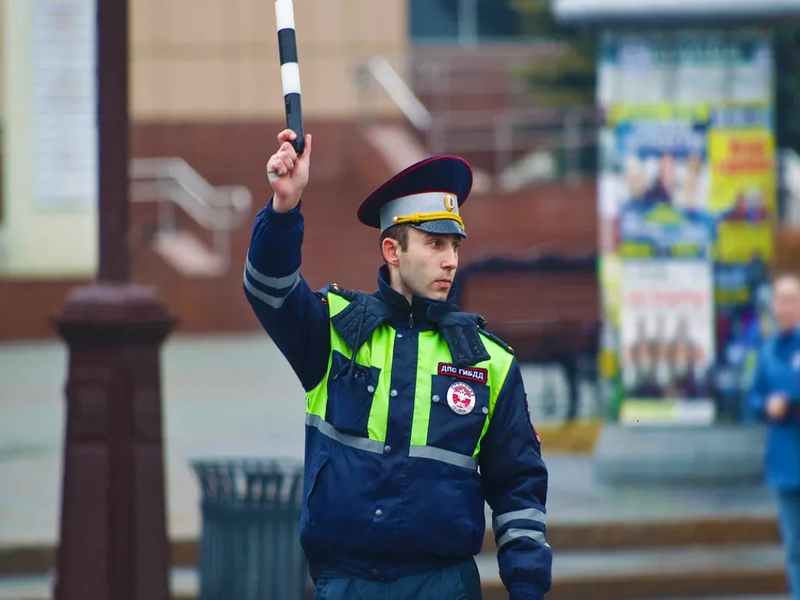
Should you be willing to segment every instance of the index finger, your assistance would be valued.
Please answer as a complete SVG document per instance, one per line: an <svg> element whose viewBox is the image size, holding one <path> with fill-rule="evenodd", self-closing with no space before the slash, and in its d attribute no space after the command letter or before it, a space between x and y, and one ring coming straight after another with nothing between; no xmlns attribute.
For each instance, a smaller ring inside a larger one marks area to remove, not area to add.
<svg viewBox="0 0 800 600"><path fill-rule="evenodd" d="M277 138L279 144L283 144L284 142L288 142L296 140L296 133L292 130L288 128L279 133Z"/></svg>

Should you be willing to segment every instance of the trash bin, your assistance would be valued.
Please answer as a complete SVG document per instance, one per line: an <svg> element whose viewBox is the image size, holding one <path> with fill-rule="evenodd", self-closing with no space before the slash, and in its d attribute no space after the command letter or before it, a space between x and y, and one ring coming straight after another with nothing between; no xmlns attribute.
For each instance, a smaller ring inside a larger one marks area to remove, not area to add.
<svg viewBox="0 0 800 600"><path fill-rule="evenodd" d="M303 600L309 580L307 564L299 542L303 487L303 461L277 460L227 460L223 461L193 461L191 465L202 489L201 508L202 524L199 563L199 600Z"/></svg>

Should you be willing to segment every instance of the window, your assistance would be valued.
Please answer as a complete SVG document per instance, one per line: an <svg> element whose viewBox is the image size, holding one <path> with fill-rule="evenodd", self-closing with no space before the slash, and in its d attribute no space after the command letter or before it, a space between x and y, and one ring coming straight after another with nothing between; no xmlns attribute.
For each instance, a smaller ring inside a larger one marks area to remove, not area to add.
<svg viewBox="0 0 800 600"><path fill-rule="evenodd" d="M521 20L518 14L510 5L510 0L410 0L409 6L410 14L410 34L412 43L470 44L519 38L521 34Z"/></svg>
<svg viewBox="0 0 800 600"><path fill-rule="evenodd" d="M489 41L495 39L522 38L522 19L515 9L509 7L510 2L506 0L478 0L477 5L478 36L482 40Z"/></svg>

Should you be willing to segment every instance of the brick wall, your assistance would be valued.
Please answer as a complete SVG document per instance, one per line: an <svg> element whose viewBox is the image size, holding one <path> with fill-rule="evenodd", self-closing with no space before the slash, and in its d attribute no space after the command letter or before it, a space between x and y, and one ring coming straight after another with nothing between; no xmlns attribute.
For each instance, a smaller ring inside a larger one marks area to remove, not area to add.
<svg viewBox="0 0 800 600"><path fill-rule="evenodd" d="M334 281L345 287L374 291L379 264L378 231L362 226L355 217L356 208L368 193L392 174L359 138L354 122L309 122L306 129L315 136L311 180L304 197L303 211L307 222L302 271L314 289ZM573 188L557 184L511 195L474 195L462 209L470 238L463 247L462 266L489 256L528 257L543 253L580 255L593 252L596 245L594 182L586 182ZM135 123L132 132L132 157L181 156L214 185L246 185L254 195L253 217L271 196L263 165L275 148L281 123L253 122L249 123ZM259 328L241 290L242 265L249 243L252 218L232 238L233 268L223 277L211 280L188 280L178 275L148 248L147 232L155 223L153 206L135 204L132 208L132 252L134 281L156 285L171 310L180 318L179 331L239 331ZM469 289L467 310L484 313L492 322L509 317L532 319L564 315L596 317L596 282L593 276L563 278L552 276L547 279L482 279ZM55 335L47 319L62 303L69 289L78 282L47 282L1 281L0 306L15 306L14 318L4 311L0 323L0 338L45 337Z"/></svg>

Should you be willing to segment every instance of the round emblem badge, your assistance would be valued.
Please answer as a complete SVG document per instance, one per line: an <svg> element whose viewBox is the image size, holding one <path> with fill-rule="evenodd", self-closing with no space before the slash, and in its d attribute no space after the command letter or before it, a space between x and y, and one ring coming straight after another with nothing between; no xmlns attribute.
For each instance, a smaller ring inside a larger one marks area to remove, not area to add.
<svg viewBox="0 0 800 600"><path fill-rule="evenodd" d="M444 203L446 208L448 212L453 212L456 206L456 199L454 195L450 194L446 194L444 198Z"/></svg>
<svg viewBox="0 0 800 600"><path fill-rule="evenodd" d="M476 396L472 388L464 382L456 382L451 385L447 392L447 400L448 404L453 411L460 415L464 415L468 414L474 409L476 402Z"/></svg>

